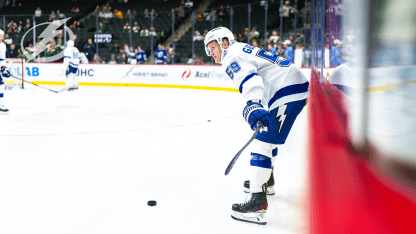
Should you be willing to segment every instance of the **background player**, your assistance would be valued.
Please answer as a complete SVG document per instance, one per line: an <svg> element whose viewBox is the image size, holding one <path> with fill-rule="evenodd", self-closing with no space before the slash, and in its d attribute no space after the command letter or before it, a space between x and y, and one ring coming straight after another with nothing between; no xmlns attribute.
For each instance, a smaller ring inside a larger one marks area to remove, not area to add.
<svg viewBox="0 0 416 234"><path fill-rule="evenodd" d="M9 110L4 107L3 103L4 93L5 87L3 79L4 78L10 77L10 74L5 66L6 51L6 47L4 43L3 44L4 35L4 31L0 30L0 76L0 114L5 115L9 113Z"/></svg>
<svg viewBox="0 0 416 234"><path fill-rule="evenodd" d="M246 100L247 104L243 111L243 116L253 130L257 129L257 123L262 122L266 130L258 134L253 142L250 164L252 171L252 175L249 183L250 191L243 203L233 204L232 209L232 218L237 220L262 224L266 224L265 215L268 206L266 194L267 188L267 181L271 178L273 163L278 151L278 144L284 144L296 118L305 105L308 92L309 83L299 68L283 58L272 54L262 49L243 43L235 42L233 33L225 27L218 27L210 31L206 36L204 42L207 55L213 57L216 63L221 63L225 73L233 80Z"/></svg>
<svg viewBox="0 0 416 234"><path fill-rule="evenodd" d="M155 55L156 60L156 64L166 64L167 52L164 48L163 44L162 46L161 44L158 49L156 51L154 57Z"/></svg>
<svg viewBox="0 0 416 234"><path fill-rule="evenodd" d="M76 75L78 69L80 57L79 59L79 51L75 46L74 48L74 43L71 39L67 41L67 46L64 51L64 67L66 71L66 88L69 90L73 90L78 89L78 83Z"/></svg>

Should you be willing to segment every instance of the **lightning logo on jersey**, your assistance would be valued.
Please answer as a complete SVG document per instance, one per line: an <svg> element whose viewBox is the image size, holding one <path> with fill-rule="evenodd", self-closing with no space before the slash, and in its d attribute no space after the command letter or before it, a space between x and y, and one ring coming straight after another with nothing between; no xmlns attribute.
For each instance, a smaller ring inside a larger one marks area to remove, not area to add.
<svg viewBox="0 0 416 234"><path fill-rule="evenodd" d="M280 134L282 127L286 118L287 117L285 113L287 108L287 104L284 105L279 107L278 108L277 113L275 118L278 119L278 123L280 123L279 130L279 134Z"/></svg>

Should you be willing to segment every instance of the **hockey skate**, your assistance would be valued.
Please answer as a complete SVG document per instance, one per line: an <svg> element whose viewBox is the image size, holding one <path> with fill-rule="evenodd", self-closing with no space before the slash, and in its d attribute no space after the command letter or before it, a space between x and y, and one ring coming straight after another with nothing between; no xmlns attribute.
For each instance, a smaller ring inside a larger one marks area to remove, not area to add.
<svg viewBox="0 0 416 234"><path fill-rule="evenodd" d="M268 206L266 194L266 183L262 187L262 191L254 193L249 193L243 203L235 204L232 205L232 212L231 217L236 220L246 222L255 223L261 225L265 225L267 222L265 218L265 214L267 210Z"/></svg>
<svg viewBox="0 0 416 234"><path fill-rule="evenodd" d="M4 108L4 106L0 106L0 115L8 115L9 114L9 110Z"/></svg>
<svg viewBox="0 0 416 234"><path fill-rule="evenodd" d="M269 196L275 195L274 184L275 184L273 172L273 167L272 170L269 180L267 182L267 195L271 195ZM250 193L250 181L248 180L247 179L244 183L244 192L246 193Z"/></svg>

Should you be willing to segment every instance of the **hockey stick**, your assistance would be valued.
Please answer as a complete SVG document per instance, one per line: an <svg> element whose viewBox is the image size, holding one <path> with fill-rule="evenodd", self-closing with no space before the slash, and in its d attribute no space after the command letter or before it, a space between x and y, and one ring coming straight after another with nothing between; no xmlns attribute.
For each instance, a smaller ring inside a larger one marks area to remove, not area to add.
<svg viewBox="0 0 416 234"><path fill-rule="evenodd" d="M22 79L14 76L9 76L14 78L30 84L37 86L41 88L43 88L55 93L58 93L58 91L52 90L42 86L40 86L36 84Z"/></svg>
<svg viewBox="0 0 416 234"><path fill-rule="evenodd" d="M228 175L233 167L235 163L241 154L248 145L252 142L263 127L263 123L261 122L259 122L257 126L257 128L253 134L251 138L243 147L234 157L231 161L226 169L225 174L226 175Z"/></svg>

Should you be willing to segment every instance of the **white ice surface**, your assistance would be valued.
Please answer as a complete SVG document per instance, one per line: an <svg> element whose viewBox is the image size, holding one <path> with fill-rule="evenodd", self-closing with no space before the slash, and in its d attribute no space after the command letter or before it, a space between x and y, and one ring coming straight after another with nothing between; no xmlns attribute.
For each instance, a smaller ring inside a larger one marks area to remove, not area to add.
<svg viewBox="0 0 416 234"><path fill-rule="evenodd" d="M279 154L275 164L276 196L269 196L269 208L266 216L268 223L264 226L235 221L230 217L232 204L244 201L243 181L249 178L249 147L242 155L229 175L224 177L225 169L231 159L251 136L252 132L241 116L244 103L241 94L228 92L174 89L110 87L102 88L89 88L81 87L79 91L57 94L40 89L5 91L5 106L10 109L10 115L0 117L0 234L26 233L37 234L69 234L192 233L264 233L296 233L304 229L301 196L305 187L307 110L303 110L295 124L286 144L279 148ZM154 207L147 206L147 200L156 200L158 204Z"/></svg>

